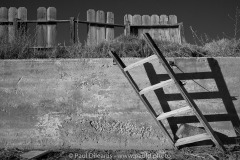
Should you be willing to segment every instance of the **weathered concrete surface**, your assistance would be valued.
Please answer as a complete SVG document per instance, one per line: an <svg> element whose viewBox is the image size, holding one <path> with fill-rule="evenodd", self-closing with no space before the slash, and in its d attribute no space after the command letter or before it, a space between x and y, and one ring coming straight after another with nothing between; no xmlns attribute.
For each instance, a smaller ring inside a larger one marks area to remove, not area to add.
<svg viewBox="0 0 240 160"><path fill-rule="evenodd" d="M112 64L112 59L62 59L57 60L0 60L0 147L41 148L82 148L111 149L161 149L171 148L170 143L157 127L152 118L127 81L120 71L118 67ZM179 68L174 69L178 74L179 78L183 79L186 83L185 87L196 101L203 113L208 115L208 119L215 130L229 137L236 137L236 133L233 126L238 130L239 123L240 103L239 99L240 89L240 58L218 58L214 59L200 58L176 58L175 62ZM175 109L185 105L185 102L181 99L175 86L171 86L156 91L157 97L154 92L146 94L157 113L161 113L161 105L166 112L170 108ZM168 78L162 66L155 60L151 65L150 63L132 70L130 72L141 88L149 86L150 82L155 83L159 82ZM183 118L173 118L169 120L170 126L166 120L164 123L170 131L176 132L176 122L181 123L194 123L195 119L191 116L187 115ZM123 59L126 65L137 61L140 59ZM186 73L183 75L179 69ZM194 77L195 82L191 80Z"/></svg>

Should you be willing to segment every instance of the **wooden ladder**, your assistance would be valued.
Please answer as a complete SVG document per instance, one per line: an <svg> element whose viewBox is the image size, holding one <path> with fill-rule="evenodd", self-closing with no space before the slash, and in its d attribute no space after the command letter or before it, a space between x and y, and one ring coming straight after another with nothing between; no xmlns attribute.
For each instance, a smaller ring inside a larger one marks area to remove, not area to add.
<svg viewBox="0 0 240 160"><path fill-rule="evenodd" d="M114 51L109 51L110 56L112 57L119 67L124 75L128 80L143 103L165 135L166 135L174 147L178 148L179 146L187 144L201 141L206 140L212 140L216 146L223 151L226 151L222 143L209 124L197 106L184 87L180 80L177 79L176 75L159 49L149 34L150 33L143 33L144 37L146 41L152 50L155 54L130 65L126 66L119 57ZM188 106L158 115L156 113L147 99L144 94L162 87L168 86L175 84L183 97L188 104ZM179 139L175 141L171 136L161 121L161 120L178 115L184 113L188 112L193 111L199 121L205 129L206 133L196 135ZM159 59L165 69L169 75L170 79L140 90L128 71L133 68L141 65L155 59Z"/></svg>

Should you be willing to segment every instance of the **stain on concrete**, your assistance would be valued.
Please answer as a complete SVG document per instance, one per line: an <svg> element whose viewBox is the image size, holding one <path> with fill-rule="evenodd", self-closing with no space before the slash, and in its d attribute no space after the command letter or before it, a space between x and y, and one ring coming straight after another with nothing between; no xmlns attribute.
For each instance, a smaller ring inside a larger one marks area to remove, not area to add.
<svg viewBox="0 0 240 160"><path fill-rule="evenodd" d="M28 128L32 128L37 121L37 116L36 118L37 111L34 107L27 103L23 103L15 106L11 106L7 105L0 110L0 121L1 119L0 127L3 128L23 128L27 129Z"/></svg>

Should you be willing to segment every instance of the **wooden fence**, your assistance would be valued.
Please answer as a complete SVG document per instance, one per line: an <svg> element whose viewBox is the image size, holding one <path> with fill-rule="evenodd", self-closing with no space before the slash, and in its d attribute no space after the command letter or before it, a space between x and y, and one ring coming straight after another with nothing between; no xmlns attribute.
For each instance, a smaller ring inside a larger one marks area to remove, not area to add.
<svg viewBox="0 0 240 160"><path fill-rule="evenodd" d="M129 14L128 14L124 16L125 32L126 35L132 34L137 35L140 37L142 36L142 33L148 32L153 38L154 39L179 43L184 43L185 41L183 30L183 23L178 23L177 20L177 16L173 15L165 16L167 15L159 15L161 16L155 15L150 15L152 16L146 15L141 16L139 15L135 15L133 16Z"/></svg>
<svg viewBox="0 0 240 160"><path fill-rule="evenodd" d="M77 24L82 23L87 25L87 45L95 45L100 43L104 41L111 41L114 37L115 27L120 27L124 28L125 35L134 34L139 36L144 32L148 32L152 35L154 39L157 39L181 43L183 42L183 27L182 23L177 24L177 17L173 15L168 18L165 14L160 16L154 15L150 16L146 15L142 16L138 15L133 16L128 14L124 16L124 25L114 23L114 14L111 12L107 12L105 16L105 12L100 10L96 11L90 8L87 12L87 21L82 21L75 18L71 17L67 20L57 20L57 12L56 8L52 7L47 8L43 7L39 7L37 10L37 20L27 20L27 9L24 7L16 8L11 6L8 10L6 7L0 7L0 37L7 37L9 42L12 43L15 39L17 34L21 31L21 35L27 31L29 23L36 23L36 43L34 47L39 48L51 48L57 45L57 23L69 23L69 28L70 42L75 44L77 36L76 30Z"/></svg>

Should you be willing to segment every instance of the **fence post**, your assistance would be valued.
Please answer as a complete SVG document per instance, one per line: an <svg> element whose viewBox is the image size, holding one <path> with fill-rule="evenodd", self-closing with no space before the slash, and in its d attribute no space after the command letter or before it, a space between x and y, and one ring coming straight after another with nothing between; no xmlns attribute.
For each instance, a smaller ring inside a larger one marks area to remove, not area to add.
<svg viewBox="0 0 240 160"><path fill-rule="evenodd" d="M95 45L97 41L96 38L97 40L96 30L96 26L89 24L87 30L88 34L87 41L87 45ZM90 8L87 12L87 21L90 22L96 22L96 17L95 10L91 9Z"/></svg>
<svg viewBox="0 0 240 160"><path fill-rule="evenodd" d="M124 26L125 24L124 34L125 36L129 36L131 33L131 26L130 26L132 23L132 15L128 14L127 13L124 17Z"/></svg>
<svg viewBox="0 0 240 160"><path fill-rule="evenodd" d="M154 28L150 30L150 33L153 38L159 40L159 29ZM159 21L159 16L157 15L152 15L151 18L151 25L159 25L160 19Z"/></svg>
<svg viewBox="0 0 240 160"><path fill-rule="evenodd" d="M169 41L170 40L169 35L169 29L167 28L163 28L159 30L160 36L161 34L161 39L164 41ZM160 23L161 25L165 25L168 24L168 17L165 15L161 15L160 18Z"/></svg>
<svg viewBox="0 0 240 160"><path fill-rule="evenodd" d="M52 24L48 24L47 27L47 45L48 47L52 47L56 46L57 31L57 27L56 24L58 23L50 23ZM49 7L47 10L47 20L56 20L57 16L57 12L55 7Z"/></svg>
<svg viewBox="0 0 240 160"><path fill-rule="evenodd" d="M75 36L75 21L74 23L75 18L74 17L70 17L70 43L73 44L74 44L76 39Z"/></svg>
<svg viewBox="0 0 240 160"><path fill-rule="evenodd" d="M3 39L7 40L8 36L7 38L8 34L7 35L8 31L8 28L6 24L0 24L0 39L4 38ZM0 10L0 22L7 21L8 21L8 9L5 7L1 7Z"/></svg>
<svg viewBox="0 0 240 160"><path fill-rule="evenodd" d="M142 18L142 25L147 25L148 27L151 23L151 20L149 15L143 15ZM141 34L140 32L140 37L142 37L142 33L143 33L149 32L151 30L149 29L142 29L142 32Z"/></svg>
<svg viewBox="0 0 240 160"><path fill-rule="evenodd" d="M169 33L171 42L181 43L179 41L178 32L178 28L169 28ZM177 25L177 16L175 15L169 15L169 24L175 25L176 23Z"/></svg>
<svg viewBox="0 0 240 160"><path fill-rule="evenodd" d="M109 25L106 29L106 41L110 41L114 39L114 27L112 26L110 27ZM110 24L114 24L114 14L111 12L107 12L107 23Z"/></svg>
<svg viewBox="0 0 240 160"><path fill-rule="evenodd" d="M103 26L98 26L97 29L97 44L99 44L105 40L105 26L101 27ZM105 23L105 16L104 11L98 10L96 16L96 21L101 23Z"/></svg>
<svg viewBox="0 0 240 160"><path fill-rule="evenodd" d="M17 21L16 23L17 19L17 9L15 7L11 7L9 8L8 17L8 21L13 22L13 24L8 26L9 34L9 43L13 43L16 37L16 28L17 30L16 26L17 27L16 25Z"/></svg>
<svg viewBox="0 0 240 160"><path fill-rule="evenodd" d="M21 22L22 21L27 21L27 9L25 7L21 7L19 8L18 9L18 19L20 20L20 23L18 25L18 32L20 36L26 36L27 30L27 23L25 22Z"/></svg>
<svg viewBox="0 0 240 160"><path fill-rule="evenodd" d="M182 22L179 26L179 34L180 40L180 44L182 44L186 43L186 41L184 33L184 28Z"/></svg>
<svg viewBox="0 0 240 160"><path fill-rule="evenodd" d="M40 47L44 47L46 46L47 38L47 28L46 24L42 23L37 23L37 46ZM47 11L45 7L39 7L37 10L37 20L40 21L46 21L47 19Z"/></svg>
<svg viewBox="0 0 240 160"><path fill-rule="evenodd" d="M133 18L133 25L141 25L142 24L141 21L141 16L139 15L134 15ZM138 28L132 28L132 30L133 34L139 36L141 34L142 30Z"/></svg>

